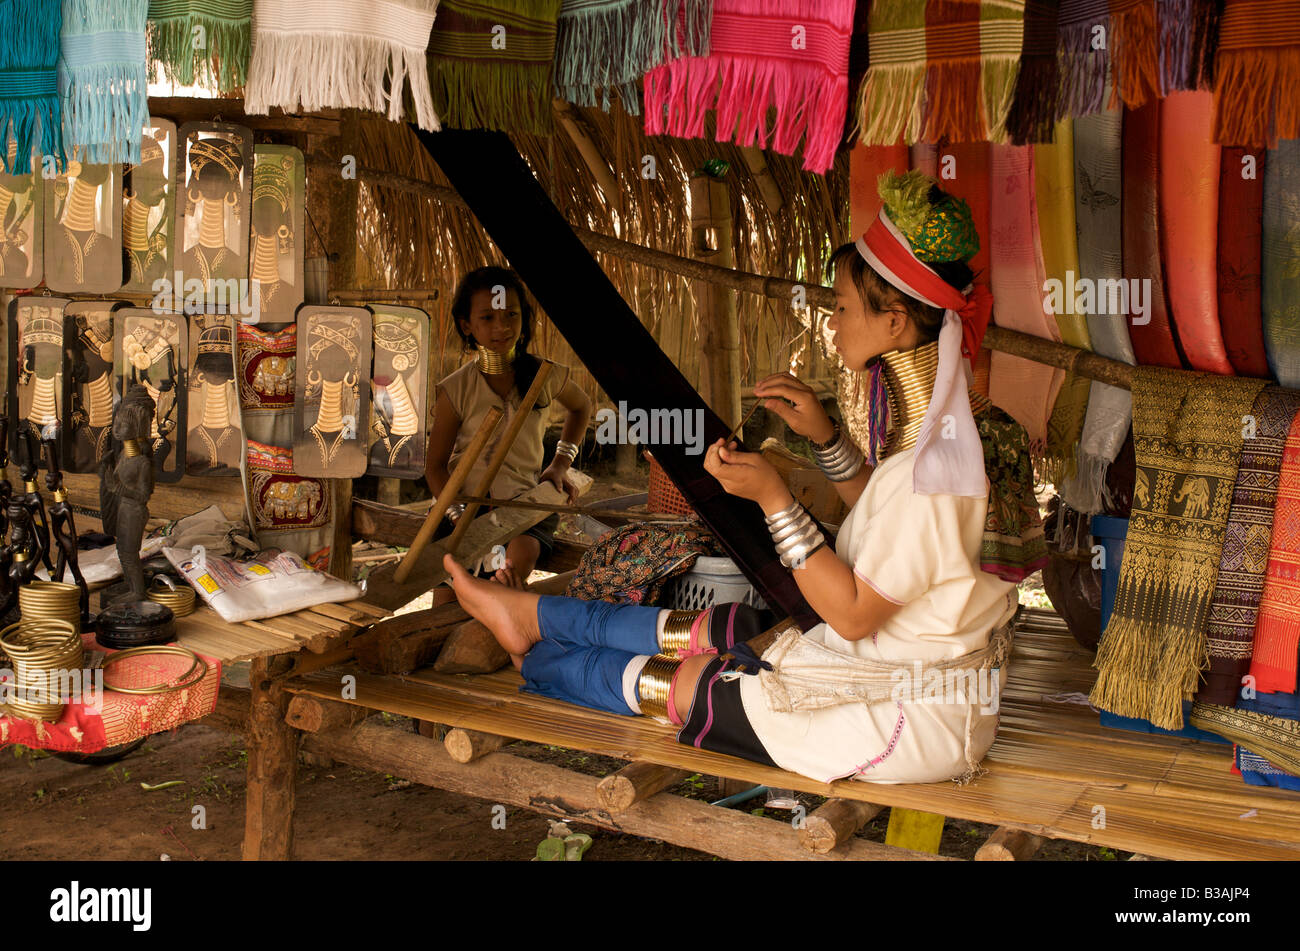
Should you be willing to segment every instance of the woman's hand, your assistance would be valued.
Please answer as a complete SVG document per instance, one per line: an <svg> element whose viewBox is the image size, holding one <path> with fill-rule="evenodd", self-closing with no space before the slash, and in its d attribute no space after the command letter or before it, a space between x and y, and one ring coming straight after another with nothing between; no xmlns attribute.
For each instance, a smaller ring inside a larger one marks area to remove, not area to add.
<svg viewBox="0 0 1300 951"><path fill-rule="evenodd" d="M704 463L704 469L716 478L728 493L757 503L768 513L778 511L788 505L792 497L775 467L760 454L740 451L734 441L728 446L724 446L723 440L719 439L708 448Z"/></svg>
<svg viewBox="0 0 1300 951"><path fill-rule="evenodd" d="M539 479L539 485L545 482L550 482L557 490L566 495L569 504L576 504L578 497L578 491L576 485L567 478L568 466L557 466L552 462L542 473Z"/></svg>
<svg viewBox="0 0 1300 951"><path fill-rule="evenodd" d="M774 413L783 419L794 433L807 438L816 443L823 443L830 439L834 431L832 422L813 389L788 373L780 373L767 377L755 386L755 395L764 398L764 408Z"/></svg>

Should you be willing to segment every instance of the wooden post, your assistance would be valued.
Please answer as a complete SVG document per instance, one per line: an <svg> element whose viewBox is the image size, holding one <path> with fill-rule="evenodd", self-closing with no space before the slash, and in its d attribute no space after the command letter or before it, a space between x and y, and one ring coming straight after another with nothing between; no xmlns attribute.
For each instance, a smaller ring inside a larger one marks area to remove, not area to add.
<svg viewBox="0 0 1300 951"><path fill-rule="evenodd" d="M784 204L784 197L768 166L763 150L752 146L741 147L742 158L753 177L774 219Z"/></svg>
<svg viewBox="0 0 1300 951"><path fill-rule="evenodd" d="M704 366L702 394L709 405L728 425L735 425L741 418L740 383L740 345L735 293L724 287L710 284L698 290L701 303L701 338ZM692 245L695 257L726 269L735 266L730 202L726 183L707 175L697 175L690 180Z"/></svg>
<svg viewBox="0 0 1300 951"><path fill-rule="evenodd" d="M589 126L577 108L563 100L557 98L552 101L557 120L577 149L607 201L613 203L618 194L618 188L616 176L591 138Z"/></svg>
<svg viewBox="0 0 1300 951"><path fill-rule="evenodd" d="M804 847L816 853L826 853L850 840L872 819L882 810L881 806L856 800L830 799L805 819L803 827L799 829L799 838Z"/></svg>
<svg viewBox="0 0 1300 951"><path fill-rule="evenodd" d="M1021 830L1004 827L998 827L985 843L979 848L974 857L976 861L1024 861L1033 857L1045 842L1044 838L1035 834Z"/></svg>
<svg viewBox="0 0 1300 951"><path fill-rule="evenodd" d="M938 854L945 817L941 815L894 806L891 810L886 834L886 844L931 854Z"/></svg>
<svg viewBox="0 0 1300 951"><path fill-rule="evenodd" d="M489 753L494 752L511 741L507 738L498 735L455 727L446 733L444 744L449 755L457 763L469 763Z"/></svg>
<svg viewBox="0 0 1300 951"><path fill-rule="evenodd" d="M291 654L254 657L250 672L250 709L246 736L248 752L245 831L242 852L243 860L290 860L293 853L293 831L292 822L295 797L297 756L300 733L285 722L289 698L276 678L292 665Z"/></svg>
<svg viewBox="0 0 1300 951"><path fill-rule="evenodd" d="M679 782L690 774L683 770L646 762L633 762L616 773L602 779L597 785L597 796L603 808L611 814L622 812L637 803Z"/></svg>

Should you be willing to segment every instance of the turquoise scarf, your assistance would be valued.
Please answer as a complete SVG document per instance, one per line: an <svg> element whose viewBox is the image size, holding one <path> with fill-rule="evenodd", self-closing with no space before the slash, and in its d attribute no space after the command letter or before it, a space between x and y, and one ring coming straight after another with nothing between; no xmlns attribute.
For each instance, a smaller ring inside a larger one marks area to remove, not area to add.
<svg viewBox="0 0 1300 951"><path fill-rule="evenodd" d="M69 153L78 149L76 157L89 164L140 163L142 130L149 121L147 95L146 35L148 0L64 0L58 80L64 107L65 134Z"/></svg>
<svg viewBox="0 0 1300 951"><path fill-rule="evenodd" d="M0 65L0 166L7 174L30 175L32 149L37 146L41 153L61 156L63 152L62 123L56 71L59 58L59 36L62 14L61 0L0 0ZM7 144L11 136L16 143L16 160L10 168Z"/></svg>

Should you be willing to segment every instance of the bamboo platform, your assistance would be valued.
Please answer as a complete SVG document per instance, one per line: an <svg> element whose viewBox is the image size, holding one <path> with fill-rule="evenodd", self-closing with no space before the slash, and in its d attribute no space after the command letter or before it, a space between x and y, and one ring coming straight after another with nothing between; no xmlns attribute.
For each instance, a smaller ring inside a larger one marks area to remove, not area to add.
<svg viewBox="0 0 1300 951"><path fill-rule="evenodd" d="M644 718L613 716L519 692L520 679L513 669L486 676L439 675L426 668L405 676L372 675L347 666L286 679L285 692L339 706L341 674L354 674L357 688L347 704L440 722L480 734L532 741L753 783L986 823L1047 838L1073 840L1170 859L1300 859L1300 797L1285 791L1249 786L1230 773L1231 747L1102 728L1089 706L1060 701L1086 693L1093 681L1092 654L1076 645L1059 617L1049 612L1026 611L1019 626L997 741L983 764L988 772L971 784L892 785L851 782L820 784L790 773L676 743L671 729ZM450 763L441 772L434 761L420 762L418 781L490 795L483 786L466 785L465 773L494 762L520 785L530 782L527 762L500 752L489 752L473 763ZM555 815L564 814L544 788L511 790L522 805ZM360 752L354 731L317 734L314 740L337 755ZM674 839L671 828L656 837L701 849L699 837L685 830ZM654 802L661 811L673 797L661 792L630 808L627 818ZM588 806L576 810L582 820L608 824L612 817ZM858 858L904 857L875 852ZM832 857L862 840L848 840Z"/></svg>
<svg viewBox="0 0 1300 951"><path fill-rule="evenodd" d="M283 654L294 654L304 650L314 653L323 653L340 646L366 626L390 612L358 600L335 604L326 604L264 620L233 623L225 621L214 611L200 602L194 613L176 620L177 641L180 645L226 663L230 663Z"/></svg>

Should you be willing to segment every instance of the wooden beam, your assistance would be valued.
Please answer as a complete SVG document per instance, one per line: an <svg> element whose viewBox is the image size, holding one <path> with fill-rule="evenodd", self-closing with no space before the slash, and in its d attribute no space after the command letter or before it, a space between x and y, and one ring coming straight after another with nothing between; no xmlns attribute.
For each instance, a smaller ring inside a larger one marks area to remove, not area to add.
<svg viewBox="0 0 1300 951"><path fill-rule="evenodd" d="M291 698L286 712L285 721L295 729L311 733L349 728L364 720L371 713L367 709L341 702L334 703L318 698L296 695Z"/></svg>
<svg viewBox="0 0 1300 951"><path fill-rule="evenodd" d="M983 342L985 348L1019 356L1032 361L1067 370L1087 378L1125 389L1131 389L1134 367L1084 350L1043 338L995 326L988 326Z"/></svg>
<svg viewBox="0 0 1300 951"><path fill-rule="evenodd" d="M670 795L652 796L613 818L600 805L596 791L597 779L497 751L467 765L454 762L441 743L370 721L352 730L306 735L303 744L308 750L360 768L369 769L495 803L524 807L554 818L660 840L735 860L882 860L891 859L934 860L938 857L855 839L847 848L825 855L808 852L789 835L789 825L742 811L721 809L698 801Z"/></svg>
<svg viewBox="0 0 1300 951"><path fill-rule="evenodd" d="M340 136L342 130L341 113L337 110L320 110L310 115L297 116L287 114L278 107L272 107L269 115L250 115L245 112L243 98L202 99L187 97L149 97L148 103L150 116L170 118L179 126L186 122L211 120L218 115L224 121L242 124L256 131L282 131L328 137Z"/></svg>
<svg viewBox="0 0 1300 951"><path fill-rule="evenodd" d="M597 796L603 808L611 814L624 812L633 805L683 780L690 774L683 770L646 762L633 762L617 772L600 780L597 786Z"/></svg>
<svg viewBox="0 0 1300 951"><path fill-rule="evenodd" d="M449 756L456 762L463 764L469 763L497 750L512 741L508 738L498 735L460 728L452 728L445 734L444 744Z"/></svg>
<svg viewBox="0 0 1300 951"><path fill-rule="evenodd" d="M740 424L741 416L740 378L740 343L735 294L725 287L709 282L696 297L700 305L701 352L704 358L702 396L714 412L730 425ZM709 263L731 270L734 265L732 214L727 183L700 172L690 179L692 247L696 257Z"/></svg>
<svg viewBox="0 0 1300 951"><path fill-rule="evenodd" d="M803 846L813 852L826 853L851 841L858 832L882 810L882 806L857 800L830 799L805 819L802 827L798 831L799 840Z"/></svg>
<svg viewBox="0 0 1300 951"><path fill-rule="evenodd" d="M1000 826L977 851L975 855L975 861L1024 861L1030 859L1040 850L1046 839L1027 831Z"/></svg>
<svg viewBox="0 0 1300 951"><path fill-rule="evenodd" d="M250 712L246 737L248 754L245 826L242 853L244 860L290 860L293 855L292 819L295 801L297 756L300 733L284 722L289 696L276 676L288 669L291 660L285 655L253 658L250 673Z"/></svg>

